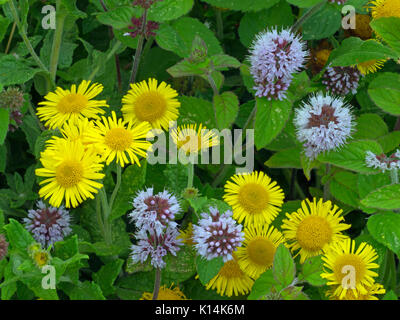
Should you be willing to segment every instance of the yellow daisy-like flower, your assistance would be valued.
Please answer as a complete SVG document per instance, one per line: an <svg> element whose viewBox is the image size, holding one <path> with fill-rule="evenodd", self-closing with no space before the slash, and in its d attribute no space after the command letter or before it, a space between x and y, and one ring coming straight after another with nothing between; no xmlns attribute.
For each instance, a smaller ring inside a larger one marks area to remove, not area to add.
<svg viewBox="0 0 400 320"><path fill-rule="evenodd" d="M151 150L151 143L145 139L152 136L150 123L146 122L140 123L136 126L121 119L123 118L117 119L115 112L113 111L111 117L105 118L103 115L102 121L98 120L95 122L97 127L92 131L89 134L87 141L93 143L101 152L103 162L105 159L107 166L116 158L118 163L123 167L129 163L140 165L138 156L146 158L148 150Z"/></svg>
<svg viewBox="0 0 400 320"><path fill-rule="evenodd" d="M233 295L237 296L240 295L244 295L250 292L254 282L250 277L243 272L239 265L235 256L234 255L234 259L225 262L223 266L215 277L213 278L207 283L206 288L208 291L209 289L216 290L221 296L225 295L229 297Z"/></svg>
<svg viewBox="0 0 400 320"><path fill-rule="evenodd" d="M400 1L398 0L371 0L369 3L369 8L371 12L373 18L376 19L383 17L400 17Z"/></svg>
<svg viewBox="0 0 400 320"><path fill-rule="evenodd" d="M259 225L270 224L278 214L283 203L284 198L284 194L282 190L275 181L262 172L255 171L250 174L238 174L231 177L232 181L228 181L225 185L225 192L223 199L233 208L233 218L237 220L241 224L243 220L245 226L250 224Z"/></svg>
<svg viewBox="0 0 400 320"><path fill-rule="evenodd" d="M142 122L149 122L154 129L163 129L168 130L170 121L174 121L178 118L180 103L176 98L178 93L163 81L158 86L158 81L155 79L149 79L148 82L144 81L136 84L131 84L131 88L122 100L123 105L121 110L123 113L124 119L135 124Z"/></svg>
<svg viewBox="0 0 400 320"><path fill-rule="evenodd" d="M193 226L190 222L185 230L179 230L180 234L177 238L180 239L182 239L182 242L188 245L194 245L195 243L193 240Z"/></svg>
<svg viewBox="0 0 400 320"><path fill-rule="evenodd" d="M188 300L184 294L179 288L180 287L175 287L171 289L173 285L172 283L169 289L165 285L161 287L160 287L158 295L157 300ZM140 300L152 300L153 296L153 293L148 292L144 292Z"/></svg>
<svg viewBox="0 0 400 320"><path fill-rule="evenodd" d="M364 62L360 63L356 65L358 69L361 73L362 75L366 75L370 73L374 73L376 72L383 67L386 61L385 59L379 59L381 60L373 59L375 60L371 60Z"/></svg>
<svg viewBox="0 0 400 320"><path fill-rule="evenodd" d="M59 207L65 197L66 208L75 207L88 198L94 198L93 193L97 193L103 185L95 180L103 179L104 174L99 172L103 167L97 154L90 149L86 149L80 141L71 141L59 138L52 148L47 148L41 155L40 161L44 167L35 170L36 175L42 177L46 177L46 179L40 182L41 185L46 184L39 191L39 196L45 199L50 198L49 202L52 206Z"/></svg>
<svg viewBox="0 0 400 320"><path fill-rule="evenodd" d="M328 280L327 285L336 286L332 294L342 300L347 295L350 290L357 299L360 294L364 295L368 295L368 290L374 283L374 278L379 275L370 269L379 269L379 265L373 262L379 257L372 246L363 241L356 250L355 240L348 239L332 244L322 258L324 262L324 271L320 276Z"/></svg>
<svg viewBox="0 0 400 320"><path fill-rule="evenodd" d="M103 114L106 112L100 107L108 107L108 106L105 100L91 100L103 91L103 85L97 83L90 85L91 81L87 81L83 80L77 89L75 84L72 85L70 90L65 90L59 87L53 92L48 93L45 97L46 101L39 102L39 106L37 109L37 114L40 120L45 122L45 126L47 126L51 129L60 128L65 122L69 120L75 123L78 119L87 118L99 119L99 114Z"/></svg>
<svg viewBox="0 0 400 320"><path fill-rule="evenodd" d="M36 265L40 268L48 264L51 258L49 253L47 251L43 250L39 250L32 253L32 257Z"/></svg>
<svg viewBox="0 0 400 320"><path fill-rule="evenodd" d="M299 250L301 264L308 258L322 254L328 247L332 243L348 238L340 232L350 228L352 225L341 223L345 220L341 215L343 211L329 201L325 202L320 198L317 204L315 197L312 202L307 199L301 203L301 208L296 212L286 214L287 219L282 220L282 230L289 247L293 252Z"/></svg>
<svg viewBox="0 0 400 320"><path fill-rule="evenodd" d="M208 129L200 124L197 130L197 124L190 124L188 125L184 125L174 129L171 131L172 141L176 144L178 149L182 149L187 155L192 154L197 154L201 151L204 151L211 147L219 144L219 140L214 131Z"/></svg>
<svg viewBox="0 0 400 320"><path fill-rule="evenodd" d="M244 229L245 237L242 246L237 249L236 255L241 269L248 275L254 279L257 279L263 272L272 267L276 248L282 243L284 243L284 237L279 231L272 226L264 225L251 225Z"/></svg>
<svg viewBox="0 0 400 320"><path fill-rule="evenodd" d="M374 295L380 295L385 294L386 290L384 289L383 285L376 283L375 283L371 286L366 288L367 292L366 294L360 294L356 297L354 294L352 290L348 290L344 297L340 299L336 296L334 294L335 289L328 290L326 294L329 298L331 300L380 300Z"/></svg>

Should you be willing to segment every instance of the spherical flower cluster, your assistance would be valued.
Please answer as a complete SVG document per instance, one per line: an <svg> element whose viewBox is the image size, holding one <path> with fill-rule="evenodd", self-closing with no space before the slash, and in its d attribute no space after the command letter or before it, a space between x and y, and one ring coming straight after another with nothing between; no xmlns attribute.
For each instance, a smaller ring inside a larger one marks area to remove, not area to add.
<svg viewBox="0 0 400 320"><path fill-rule="evenodd" d="M0 108L4 108L9 110L10 123L8 127L9 131L13 132L22 124L22 120L23 114L21 113L21 109L25 101L24 98L23 93L20 89L16 88L9 88L0 93Z"/></svg>
<svg viewBox="0 0 400 320"><path fill-rule="evenodd" d="M164 233L158 235L152 230L141 229L136 235L137 243L131 247L132 251L131 256L134 263L142 262L143 264L150 257L152 265L156 268L164 268L166 264L163 257L169 253L175 256L177 252L182 244L182 240L179 237L179 231L174 227L168 226Z"/></svg>
<svg viewBox="0 0 400 320"><path fill-rule="evenodd" d="M250 58L251 66L250 70L255 82L256 97L267 97L269 100L274 99L282 100L286 98L286 92L290 85L292 78L292 74L299 71L304 64L308 53L305 47L305 43L301 41L300 37L296 36L289 30L284 29L278 32L276 28L259 34L253 44Z"/></svg>
<svg viewBox="0 0 400 320"><path fill-rule="evenodd" d="M137 37L139 35L143 35L147 38L151 37L152 36L156 36L156 35L155 31L159 29L159 25L157 22L153 21L145 21L144 20L144 16L143 16L139 18L133 17L131 20L132 26L127 27L132 31L124 34L125 36L129 35L133 38ZM145 22L145 26L142 25Z"/></svg>
<svg viewBox="0 0 400 320"><path fill-rule="evenodd" d="M296 127L297 140L304 143L306 156L312 160L316 158L319 154L329 150L333 150L345 144L352 132L353 128L353 117L351 113L350 106L345 103L342 98L336 98L319 94L314 96L300 108L296 110L294 122Z"/></svg>
<svg viewBox="0 0 400 320"><path fill-rule="evenodd" d="M353 67L328 67L324 74L322 83L326 86L327 90L336 95L341 95L343 96L349 94L349 93L356 94L361 74L359 70Z"/></svg>
<svg viewBox="0 0 400 320"><path fill-rule="evenodd" d="M371 151L367 151L365 160L368 167L373 167L371 168L379 169L383 172L387 171L386 170L390 171L400 169L400 150L398 150L390 156L389 157L384 154L377 155Z"/></svg>
<svg viewBox="0 0 400 320"><path fill-rule="evenodd" d="M28 210L28 217L23 219L24 220L26 229L31 232L36 241L46 248L58 241L62 241L64 237L71 233L69 212L62 206L59 208L51 207L47 207L42 201L38 201L36 210Z"/></svg>
<svg viewBox="0 0 400 320"><path fill-rule="evenodd" d="M1 260L7 255L8 249L8 245L9 245L5 238L3 234L0 234L0 260Z"/></svg>
<svg viewBox="0 0 400 320"><path fill-rule="evenodd" d="M165 191L154 194L153 188L148 188L148 189L140 191L133 201L134 210L129 215L129 216L139 229L154 230L157 235L162 234L167 225L172 227L176 227L176 223L172 221L175 219L175 215L179 213L181 208L175 196Z"/></svg>
<svg viewBox="0 0 400 320"><path fill-rule="evenodd" d="M237 224L232 218L232 212L229 210L222 214L216 208L210 207L211 216L206 213L202 213L202 218L199 220L198 225L193 226L193 241L195 242L195 246L199 254L208 260L222 256L224 262L228 261L232 259L232 253L236 248L241 246L242 241L244 240L244 234L242 231L242 226Z"/></svg>

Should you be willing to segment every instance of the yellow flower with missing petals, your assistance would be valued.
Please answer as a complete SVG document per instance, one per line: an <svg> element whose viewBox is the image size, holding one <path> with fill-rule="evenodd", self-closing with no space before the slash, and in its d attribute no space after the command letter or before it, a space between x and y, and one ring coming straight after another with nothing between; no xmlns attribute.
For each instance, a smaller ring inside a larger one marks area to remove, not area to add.
<svg viewBox="0 0 400 320"><path fill-rule="evenodd" d="M253 224L256 225L263 225L267 223L271 223L278 214L283 203L284 194L281 188L264 173L255 171L250 174L238 174L231 177L231 181L228 181L225 185L225 193L223 197L224 201L228 203L233 208L233 218L237 220L240 224L244 221L245 226Z"/></svg>
<svg viewBox="0 0 400 320"><path fill-rule="evenodd" d="M51 258L50 254L47 251L43 250L38 250L32 253L32 258L37 266L40 268L41 268L49 263Z"/></svg>
<svg viewBox="0 0 400 320"><path fill-rule="evenodd" d="M313 202L309 200L302 201L300 209L296 212L286 214L287 219L282 220L282 230L289 247L293 252L299 250L297 254L301 257L300 262L302 263L308 258L322 254L325 249L332 243L348 238L340 232L350 228L350 225L342 223L344 219L341 215L343 211L329 201L325 202L321 199L317 202L314 197Z"/></svg>
<svg viewBox="0 0 400 320"><path fill-rule="evenodd" d="M212 289L216 289L217 293L221 295L221 296L225 295L229 297L233 295L237 296L240 295L244 295L250 292L254 282L249 276L244 273L240 267L234 253L233 255L233 259L226 262L224 264L216 276L209 281L206 286L206 290Z"/></svg>
<svg viewBox="0 0 400 320"><path fill-rule="evenodd" d="M88 198L94 198L93 193L96 193L104 185L96 180L103 180L104 174L99 172L104 168L94 150L88 149L88 151L80 141L71 141L63 139L59 139L54 144L52 148L47 148L41 155L40 161L44 168L38 168L35 172L37 176L47 178L39 183L43 185L39 191L39 196L45 199L50 198L49 202L52 206L59 207L65 197L65 204L67 208L77 206Z"/></svg>
<svg viewBox="0 0 400 320"><path fill-rule="evenodd" d="M165 286L160 287L158 295L157 300L188 300L184 294L179 288L180 287L175 287L172 289L173 284L171 284L170 288L168 288L164 285ZM153 293L148 292L144 292L140 300L152 300L153 294Z"/></svg>
<svg viewBox="0 0 400 320"><path fill-rule="evenodd" d="M204 151L211 147L219 144L219 140L214 131L208 129L200 124L197 130L197 124L191 124L189 125L184 125L172 130L171 134L173 142L177 145L177 148L184 151L187 155L192 154L194 155L199 153L200 151Z"/></svg>
<svg viewBox="0 0 400 320"><path fill-rule="evenodd" d="M362 75L366 75L371 73L375 73L376 72L383 67L386 61L385 59L379 59L381 60L373 59L375 60L371 60L360 63L356 65L358 69L361 73Z"/></svg>
<svg viewBox="0 0 400 320"><path fill-rule="evenodd" d="M158 86L158 81L155 79L149 79L148 82L144 81L139 83L131 84L131 88L122 100L123 105L121 110L125 120L137 124L143 122L148 122L155 129L163 129L168 130L170 121L174 121L178 118L180 103L176 98L178 93L163 81Z"/></svg>
<svg viewBox="0 0 400 320"><path fill-rule="evenodd" d="M135 126L131 123L122 120L122 118L117 119L115 112L113 110L112 116L107 118L103 117L101 121L99 120L95 121L96 128L90 132L87 141L93 143L98 150L101 150L102 160L105 160L108 166L116 157L116 161L123 167L129 163L140 165L139 156L146 158L148 150L151 150L151 143L145 139L148 137L152 137L151 128L148 122L142 122Z"/></svg>
<svg viewBox="0 0 400 320"><path fill-rule="evenodd" d="M379 275L371 269L379 268L378 264L373 262L379 257L373 247L365 242L363 242L356 248L355 240L348 239L332 244L322 257L324 264L324 271L320 276L328 280L327 285L334 286L332 294L342 300L350 290L356 299L360 295L368 295L368 289L375 283L374 278Z"/></svg>
<svg viewBox="0 0 400 320"><path fill-rule="evenodd" d="M266 225L251 225L244 229L245 237L242 246L237 249L236 254L239 264L242 270L253 279L257 279L263 272L272 267L276 248L282 243L284 243L284 236L272 226Z"/></svg>
<svg viewBox="0 0 400 320"><path fill-rule="evenodd" d="M65 90L59 87L53 92L48 93L45 97L46 101L39 102L39 106L37 109L37 113L38 117L41 121L45 121L45 126L47 126L51 129L60 128L68 119L74 123L79 119L88 118L99 119L99 114L103 114L106 112L100 107L108 107L108 106L105 100L92 100L103 91L103 86L97 83L90 85L92 81L87 81L83 80L77 89L75 84L72 85L70 90Z"/></svg>

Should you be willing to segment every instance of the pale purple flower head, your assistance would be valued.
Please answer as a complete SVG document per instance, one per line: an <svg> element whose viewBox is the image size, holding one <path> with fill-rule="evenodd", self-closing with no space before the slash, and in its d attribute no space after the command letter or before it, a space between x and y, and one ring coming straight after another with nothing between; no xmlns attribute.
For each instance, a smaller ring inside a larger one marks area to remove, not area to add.
<svg viewBox="0 0 400 320"><path fill-rule="evenodd" d="M319 94L311 97L309 101L295 111L294 123L296 127L297 139L304 144L306 156L313 160L321 153L335 149L344 145L352 133L354 124L350 106L345 103L342 98L336 97L326 96Z"/></svg>
<svg viewBox="0 0 400 320"><path fill-rule="evenodd" d="M341 95L343 96L349 94L349 93L356 94L361 74L359 70L353 67L328 67L325 73L324 73L322 82L326 87L328 91L335 95Z"/></svg>
<svg viewBox="0 0 400 320"><path fill-rule="evenodd" d="M193 225L193 240L195 243L195 247L201 256L208 260L222 256L224 262L228 261L232 259L232 252L238 247L240 247L244 238L244 234L242 231L242 225L238 225L235 220L232 219L232 212L229 210L222 214L219 213L218 209L210 207L210 215L206 213L202 213L201 218L198 222L198 225Z"/></svg>
<svg viewBox="0 0 400 320"><path fill-rule="evenodd" d="M129 216L139 229L154 230L157 234L161 234L168 224L169 225L174 228L176 224L173 220L175 219L175 215L179 213L181 209L179 204L175 196L165 191L154 194L152 187L139 192L133 201L134 210L129 215Z"/></svg>
<svg viewBox="0 0 400 320"><path fill-rule="evenodd" d="M371 151L367 151L365 160L366 162L367 167L370 167L381 170L382 172L395 170L400 169L400 151L398 150L389 157L384 154L377 155Z"/></svg>
<svg viewBox="0 0 400 320"><path fill-rule="evenodd" d="M44 249L58 241L62 241L65 237L71 233L69 212L62 206L58 208L52 207L51 206L47 207L42 201L37 201L37 210L28 210L28 217L23 219L26 229L31 232L35 240L41 244Z"/></svg>
<svg viewBox="0 0 400 320"><path fill-rule="evenodd" d="M166 264L162 257L166 256L169 253L175 256L178 251L179 251L182 244L182 239L178 239L179 233L176 227L168 226L162 234L157 234L151 230L141 230L136 234L137 244L131 246L132 249L131 256L134 263L139 263L137 262L145 263L149 257L151 264L156 268L164 268Z"/></svg>
<svg viewBox="0 0 400 320"><path fill-rule="evenodd" d="M278 32L276 28L259 33L256 37L251 49L251 54L250 58L251 66L250 70L255 82L256 97L266 97L269 99L275 99L282 100L286 98L286 92L290 85L292 78L292 74L300 71L304 64L308 53L305 47L305 43L301 40L299 36L295 35L289 30L284 29Z"/></svg>

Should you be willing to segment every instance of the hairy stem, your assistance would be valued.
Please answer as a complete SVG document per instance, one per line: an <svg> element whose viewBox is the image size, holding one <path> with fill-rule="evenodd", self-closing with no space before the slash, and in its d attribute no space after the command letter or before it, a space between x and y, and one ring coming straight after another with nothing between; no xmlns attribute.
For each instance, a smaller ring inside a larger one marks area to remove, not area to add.
<svg viewBox="0 0 400 320"><path fill-rule="evenodd" d="M116 184L115 186L109 202L110 212L111 215L111 210L112 210L115 199L121 184L122 169L120 165L118 163L117 166L117 179Z"/></svg>
<svg viewBox="0 0 400 320"><path fill-rule="evenodd" d="M11 42L12 41L15 31L17 25L15 21L14 21L8 40L5 52L5 54L8 54L9 48L10 50Z"/></svg>
<svg viewBox="0 0 400 320"><path fill-rule="evenodd" d="M156 269L155 278L154 287L152 300L157 300L159 292L161 281L161 269L159 268Z"/></svg>
<svg viewBox="0 0 400 320"><path fill-rule="evenodd" d="M188 179L187 188L191 188L193 187L194 171L194 165L191 161L189 164L188 162Z"/></svg>
<svg viewBox="0 0 400 320"><path fill-rule="evenodd" d="M51 79L55 82L58 65L59 58L62 41L63 32L64 28L64 21L65 23L66 14L62 13L58 14L57 14L56 23L56 28L54 34L50 59L50 71ZM60 0L57 0L56 4L57 12L60 12Z"/></svg>
<svg viewBox="0 0 400 320"><path fill-rule="evenodd" d="M222 41L224 36L223 31L223 24L222 13L221 9L217 8L216 9L216 16L217 32L217 36L220 41Z"/></svg>
<svg viewBox="0 0 400 320"><path fill-rule="evenodd" d="M145 9L143 15L143 19L141 27L140 34L137 47L134 58L130 79L130 83L134 83L136 79L137 74L143 48L143 46L145 39L145 30L147 22L147 13L148 9Z"/></svg>

